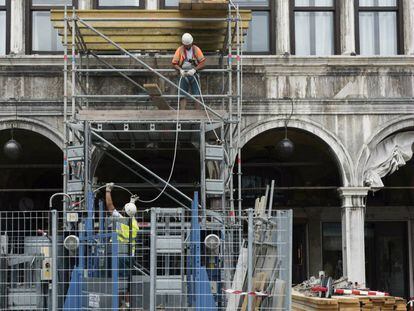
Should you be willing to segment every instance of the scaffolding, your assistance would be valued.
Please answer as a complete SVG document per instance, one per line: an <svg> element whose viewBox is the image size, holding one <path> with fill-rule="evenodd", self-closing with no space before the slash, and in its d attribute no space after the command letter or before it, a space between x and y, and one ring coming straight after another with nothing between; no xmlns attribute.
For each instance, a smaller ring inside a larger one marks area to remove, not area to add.
<svg viewBox="0 0 414 311"><path fill-rule="evenodd" d="M182 191L179 186L175 186L134 159L112 142L110 137L115 133L129 134L131 139L156 143L164 139L175 138L175 144L178 149L177 140L191 142L198 146L200 157L200 176L199 187L201 212L204 217L208 214L207 202L212 197L222 214L232 216L232 222L227 225L241 227L240 222L242 212L240 134L240 123L242 111L242 45L245 32L241 14L237 5L230 0L226 16L221 18L191 17L132 17L119 15L99 17L92 14L86 15L74 8L59 13L63 15L64 76L64 135L65 139L63 176L64 180L63 192L69 194L73 202L86 202L85 198L89 192L94 190L91 167L91 151L93 146L104 146L116 152L121 157L113 159L147 182L169 192L164 193L180 206L190 209L192 199ZM223 43L223 48L219 53L221 68L203 69L203 74L221 75L221 93L209 94L198 96L192 95L181 89L168 75L174 74L175 69L160 68L156 69L146 63L142 54L131 51L114 41L99 28L94 26L106 22L143 22L147 23L168 22L215 24L226 24L226 32ZM141 91L137 94L92 94L90 87L90 76L103 73L119 74ZM130 77L133 74L149 74L193 100L202 110L181 110L173 104L180 95L162 94L156 85L155 96L147 85L142 85ZM121 103L138 103L143 109L113 111L94 109L95 105L106 104L114 100ZM109 47L119 55L129 60L134 68L116 68L105 55ZM87 33L99 37L105 44L106 50L98 51L95 46L89 47ZM237 162L237 195L234 195L233 164ZM64 211L75 209L87 209L84 204L70 205L66 201ZM162 108L170 108L162 110L155 109L151 102ZM133 166L140 168L144 173L139 173L134 170ZM91 57L98 62L91 67ZM119 159L127 159L132 166ZM242 233L240 228L239 233L239 242ZM95 66L100 63L103 67ZM156 179L156 183L150 181Z"/></svg>

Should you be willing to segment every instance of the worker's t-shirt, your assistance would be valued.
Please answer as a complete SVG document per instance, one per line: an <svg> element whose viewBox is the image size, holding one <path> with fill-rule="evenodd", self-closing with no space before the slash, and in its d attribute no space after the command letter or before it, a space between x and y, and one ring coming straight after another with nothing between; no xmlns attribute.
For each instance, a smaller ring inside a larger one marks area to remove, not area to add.
<svg viewBox="0 0 414 311"><path fill-rule="evenodd" d="M173 58L172 63L173 65L177 65L182 66L185 61L187 60L192 61L197 65L200 63L204 62L206 60L203 54L203 53L199 47L195 45L192 45L192 49L188 50L182 44L176 51Z"/></svg>

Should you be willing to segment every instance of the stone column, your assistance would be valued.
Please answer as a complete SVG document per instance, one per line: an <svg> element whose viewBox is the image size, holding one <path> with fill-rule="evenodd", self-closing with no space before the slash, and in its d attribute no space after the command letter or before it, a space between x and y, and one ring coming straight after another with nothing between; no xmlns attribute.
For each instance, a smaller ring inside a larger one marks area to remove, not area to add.
<svg viewBox="0 0 414 311"><path fill-rule="evenodd" d="M354 0L344 0L340 2L340 33L341 55L350 55L351 53L355 53L356 49L355 36L355 13Z"/></svg>
<svg viewBox="0 0 414 311"><path fill-rule="evenodd" d="M276 54L282 55L280 54L290 53L290 13L289 0L279 0L275 2L276 18Z"/></svg>
<svg viewBox="0 0 414 311"><path fill-rule="evenodd" d="M93 5L92 0L79 0L78 3L78 7L80 10L84 10L93 9Z"/></svg>
<svg viewBox="0 0 414 311"><path fill-rule="evenodd" d="M158 8L158 0L147 0L146 7L146 9L151 10L157 10Z"/></svg>
<svg viewBox="0 0 414 311"><path fill-rule="evenodd" d="M366 283L365 262L365 245L364 241L365 237L364 231L365 217L365 210L366 198L369 188L363 187L343 187L338 189L342 202L342 242L343 264L343 272L344 276L347 276L349 281L356 282L361 286L364 287Z"/></svg>
<svg viewBox="0 0 414 311"><path fill-rule="evenodd" d="M11 12L10 17L11 15L10 28L10 50L11 54L25 54L25 34L25 17L25 10L26 0L11 0Z"/></svg>
<svg viewBox="0 0 414 311"><path fill-rule="evenodd" d="M403 17L404 23L403 21L404 35L404 53L407 55L414 55L414 1L412 0L403 0Z"/></svg>

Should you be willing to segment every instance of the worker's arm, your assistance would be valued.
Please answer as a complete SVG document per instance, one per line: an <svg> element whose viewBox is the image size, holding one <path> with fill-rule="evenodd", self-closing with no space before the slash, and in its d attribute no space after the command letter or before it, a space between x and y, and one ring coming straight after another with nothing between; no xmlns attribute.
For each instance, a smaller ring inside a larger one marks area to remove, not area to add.
<svg viewBox="0 0 414 311"><path fill-rule="evenodd" d="M113 187L113 183L109 183L107 184L106 185L106 194L105 192L106 206L107 210L112 214L115 209L115 207L113 203L111 192Z"/></svg>
<svg viewBox="0 0 414 311"><path fill-rule="evenodd" d="M177 64L175 64L173 65L174 69L176 69L179 73L181 69L181 67Z"/></svg>
<svg viewBox="0 0 414 311"><path fill-rule="evenodd" d="M196 69L195 67L196 71L198 71L202 70L205 66L205 58L204 61L200 62L196 67Z"/></svg>
<svg viewBox="0 0 414 311"><path fill-rule="evenodd" d="M195 68L196 71L200 71L201 70L205 67L206 59L202 51L199 47L196 46L194 50L196 58L198 62L198 64Z"/></svg>

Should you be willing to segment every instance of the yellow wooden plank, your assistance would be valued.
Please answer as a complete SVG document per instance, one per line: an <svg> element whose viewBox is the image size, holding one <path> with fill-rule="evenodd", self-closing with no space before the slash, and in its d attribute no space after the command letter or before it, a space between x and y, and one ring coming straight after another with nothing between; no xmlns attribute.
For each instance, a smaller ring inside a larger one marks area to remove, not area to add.
<svg viewBox="0 0 414 311"><path fill-rule="evenodd" d="M143 85L146 90L147 90L148 94L155 105L161 110L170 110L171 108L161 95L162 95L162 93L158 85L156 84L145 84Z"/></svg>
<svg viewBox="0 0 414 311"><path fill-rule="evenodd" d="M204 23L191 21L155 20L158 18L166 18L173 19L187 17L201 17L205 18L214 17L226 17L227 10L216 11L212 10L191 11L167 10L154 11L144 10L87 10L75 12L79 18L98 18L100 21L87 21L88 24L103 34L110 37L115 42L119 44L125 49L137 51L157 51L164 50L171 51L175 50L180 43L180 38L183 32L192 32L195 38L195 44L199 45L206 52L221 50L225 44L225 35L227 32L227 22L220 21L212 23ZM104 39L80 23L78 23L78 28L88 49L95 51L116 51L117 49L110 44ZM64 23L62 10L52 10L51 17L53 25L57 29L59 34L63 34ZM243 35L245 35L251 19L251 12L245 9L242 13L242 19ZM152 18L152 21L133 20L135 18ZM127 18L132 20L109 20L112 18ZM205 3L216 3L216 0L209 0ZM235 23L232 23L231 27L235 28ZM68 16L72 15L69 11Z"/></svg>
<svg viewBox="0 0 414 311"><path fill-rule="evenodd" d="M228 14L227 10L218 11L216 10L191 11L169 10L98 10L77 10L76 15L80 18L187 18L227 18ZM64 10L51 10L51 21L61 21L64 17ZM251 10L240 10L240 15L242 19L251 20ZM68 14L69 18L72 13L69 9ZM236 17L235 13L231 14Z"/></svg>
<svg viewBox="0 0 414 311"><path fill-rule="evenodd" d="M158 44L173 44L177 49L181 44L181 37L178 38L166 36L129 36L109 36L109 38L118 44L122 45L125 44L152 44L156 48ZM225 37L221 37L219 41L215 37L200 38L198 37L194 43L199 46L202 50L206 47L217 46L217 42L222 42L223 42ZM105 44L103 45L109 44L104 38L96 36L83 36L83 41L87 46L92 45L98 45ZM72 44L72 39L68 37L68 44Z"/></svg>
<svg viewBox="0 0 414 311"><path fill-rule="evenodd" d="M127 44L129 43L118 44L125 49L131 51L158 51L162 50L167 51L174 51L178 48L176 44L170 44L166 43L162 44L157 44L151 43L145 44L133 43ZM93 51L114 51L118 52L118 49L112 45L108 44L88 44L86 49ZM203 51L219 51L222 49L222 45L219 44L212 46L207 45L203 46Z"/></svg>
<svg viewBox="0 0 414 311"><path fill-rule="evenodd" d="M147 35L158 36L166 35L177 36L181 36L183 34L183 30L179 29L167 29L161 28L157 29L151 28L143 28L139 29L135 28L119 29L115 28L113 29L103 29L104 34L108 36L143 36ZM191 32L194 38L196 38L215 35L220 36L220 35L224 36L228 30L223 28L216 30L213 35L210 31L202 30L204 29L199 30L193 29ZM82 36L97 36L96 33L91 30L85 28L81 30ZM63 28L58 28L59 36L64 34Z"/></svg>
<svg viewBox="0 0 414 311"><path fill-rule="evenodd" d="M155 29L159 28L172 29L184 29L189 31L193 29L201 29L207 30L226 29L228 24L225 22L211 23L213 24L205 23L194 23L182 21L156 21L152 22L148 21L95 21L86 23L96 29L106 29L119 28L123 29L132 28L140 28ZM65 23L58 21L54 21L53 24L54 27L63 29ZM249 21L245 21L241 23L242 29L248 29L249 25ZM77 27L81 29L87 28L87 26L79 23ZM232 27L235 28L235 23L232 23Z"/></svg>

